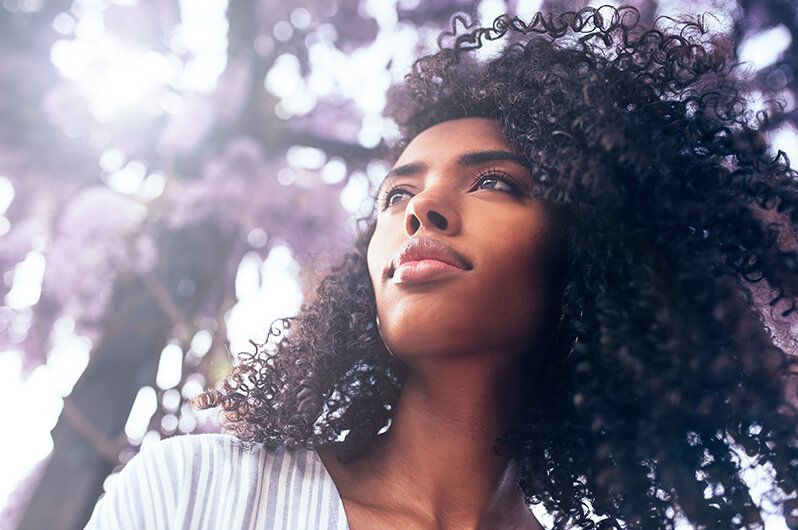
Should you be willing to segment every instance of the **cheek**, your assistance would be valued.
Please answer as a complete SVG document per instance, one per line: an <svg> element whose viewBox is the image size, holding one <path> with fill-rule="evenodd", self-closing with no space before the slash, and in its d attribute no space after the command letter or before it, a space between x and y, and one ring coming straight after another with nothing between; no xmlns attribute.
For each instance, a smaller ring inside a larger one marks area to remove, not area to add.
<svg viewBox="0 0 798 530"><path fill-rule="evenodd" d="M526 234L526 238L506 237L503 241L491 240L483 256L491 256L490 261L485 263L484 280L479 287L480 297L487 314L502 315L494 321L494 325L500 329L495 332L511 335L524 335L523 340L530 340L537 332L537 326L549 296L549 273L547 249L539 224L507 233L522 235Z"/></svg>
<svg viewBox="0 0 798 530"><path fill-rule="evenodd" d="M379 288L384 267L390 255L389 242L387 242L378 224L372 237L367 250L367 263L372 284L376 293Z"/></svg>
<svg viewBox="0 0 798 530"><path fill-rule="evenodd" d="M549 249L547 233L549 229L546 221L541 213L537 212L533 217L525 216L519 219L514 223L506 223L505 226L515 227L506 231L506 236L502 242L494 243L496 255L502 255L501 264L508 269L522 272L530 280L534 280L544 272L547 266Z"/></svg>
<svg viewBox="0 0 798 530"><path fill-rule="evenodd" d="M519 248L519 252L502 254L494 252L495 262L491 264L490 269L485 271L484 282L482 286L487 298L505 306L513 305L517 306L524 301L535 298L541 282L541 275L533 256Z"/></svg>
<svg viewBox="0 0 798 530"><path fill-rule="evenodd" d="M379 286L379 279L376 274L376 259L375 255L376 253L375 244L373 240L369 245L367 252L367 263L372 286L376 294L376 291Z"/></svg>
<svg viewBox="0 0 798 530"><path fill-rule="evenodd" d="M541 281L546 263L545 250L539 237L533 235L531 240L519 241L495 247L489 255L496 257L491 264L500 278L504 278L508 283L525 284L534 284Z"/></svg>

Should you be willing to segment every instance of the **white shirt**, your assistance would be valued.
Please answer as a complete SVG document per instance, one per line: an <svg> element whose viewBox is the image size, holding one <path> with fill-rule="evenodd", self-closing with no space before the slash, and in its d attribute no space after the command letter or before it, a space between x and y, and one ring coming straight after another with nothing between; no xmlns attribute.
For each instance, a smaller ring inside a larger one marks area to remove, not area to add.
<svg viewBox="0 0 798 530"><path fill-rule="evenodd" d="M349 530L342 501L332 479L315 451L281 446L273 453L259 445L248 451L236 437L224 434L194 434L168 438L142 450L122 470L96 505L86 529L95 530L172 529L251 530Z"/></svg>

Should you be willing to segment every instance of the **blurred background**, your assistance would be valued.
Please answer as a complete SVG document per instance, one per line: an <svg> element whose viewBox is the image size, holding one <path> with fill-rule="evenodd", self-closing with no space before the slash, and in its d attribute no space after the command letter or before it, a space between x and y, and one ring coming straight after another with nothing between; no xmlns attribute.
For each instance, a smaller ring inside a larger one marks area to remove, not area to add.
<svg viewBox="0 0 798 530"><path fill-rule="evenodd" d="M388 168L378 155L379 145L396 132L380 115L388 86L403 76L415 57L435 49L435 39L456 10L485 22L506 11L528 19L538 10L577 8L589 3L540 0L309 0L276 2L263 0L0 0L0 427L0 528L75 529L84 526L99 495L119 470L142 446L176 434L219 431L217 413L198 413L183 402L225 374L239 351L252 351L250 340L262 343L274 318L294 315L313 288L320 272L352 243L356 218L368 212L371 189ZM733 36L739 60L747 62L748 93L753 103L775 94L787 101L785 112L767 125L772 144L798 161L798 111L795 106L798 65L798 0L634 0L647 21L659 15L704 14L709 28ZM759 493L769 470L753 467L745 476L765 511L769 501ZM781 516L768 518L768 529L787 528Z"/></svg>

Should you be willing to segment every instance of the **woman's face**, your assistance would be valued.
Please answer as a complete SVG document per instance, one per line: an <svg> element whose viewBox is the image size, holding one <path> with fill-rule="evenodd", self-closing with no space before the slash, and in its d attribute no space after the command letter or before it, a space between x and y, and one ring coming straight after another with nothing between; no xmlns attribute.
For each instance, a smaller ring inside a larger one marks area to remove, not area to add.
<svg viewBox="0 0 798 530"><path fill-rule="evenodd" d="M497 122L486 118L464 118L439 123L416 136L404 150L378 192L378 222L368 248L368 266L376 298L381 334L391 352L407 361L414 356L487 354L493 352L521 356L536 341L548 296L550 247L542 202L529 196L529 174L501 135ZM399 249L412 240L423 242L416 250L405 253L395 273L391 264ZM439 243L449 246L459 258L434 252ZM445 265L438 261L421 261L426 258L452 261L457 266Z"/></svg>

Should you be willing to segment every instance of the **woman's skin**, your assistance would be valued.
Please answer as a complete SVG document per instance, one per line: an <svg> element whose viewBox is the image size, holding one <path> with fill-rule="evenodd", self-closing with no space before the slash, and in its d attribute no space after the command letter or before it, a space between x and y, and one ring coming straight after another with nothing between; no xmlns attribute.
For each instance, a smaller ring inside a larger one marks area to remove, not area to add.
<svg viewBox="0 0 798 530"><path fill-rule="evenodd" d="M390 429L373 441L362 458L345 465L335 459L335 443L317 449L339 492L352 530L397 529L542 529L526 505L518 483L520 477L513 461L491 454L491 443L501 434L520 401L519 360L524 356L543 357L546 348L534 348L550 293L548 225L541 202L529 196L529 174L523 165L512 159L513 149L505 142L495 121L484 118L465 118L439 123L416 136L403 152L381 188L378 200L383 200L389 187L400 185L403 190L391 192L390 205L380 213L367 256L384 343L409 369ZM387 276L391 259L402 244L414 237L427 237L443 241L462 254L473 268L425 283L395 283ZM512 188L488 172L476 184L473 180L488 169L513 178L520 184L520 197L510 193ZM461 156L493 152L463 161Z"/></svg>

